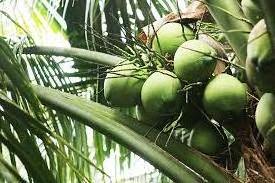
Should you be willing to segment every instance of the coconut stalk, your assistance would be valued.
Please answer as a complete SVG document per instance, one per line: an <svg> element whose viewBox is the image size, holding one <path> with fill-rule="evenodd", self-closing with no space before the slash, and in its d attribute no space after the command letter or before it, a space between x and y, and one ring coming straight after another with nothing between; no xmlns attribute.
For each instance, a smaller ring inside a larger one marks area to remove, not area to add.
<svg viewBox="0 0 275 183"><path fill-rule="evenodd" d="M265 22L267 26L267 32L268 32L271 39L272 47L272 51L274 59L275 57L275 18L274 20L275 14L274 8L275 6L275 1L273 0L258 0L259 4L260 3L262 11L264 12L264 16Z"/></svg>
<svg viewBox="0 0 275 183"><path fill-rule="evenodd" d="M72 48L56 47L36 46L34 47L30 47L24 48L23 53L26 54L44 55L57 56L76 58L83 60L83 61L95 64L113 66L124 60L123 58L116 56L100 52L93 51L77 48Z"/></svg>
<svg viewBox="0 0 275 183"><path fill-rule="evenodd" d="M204 0L203 2L206 4L211 14L224 33L228 41L235 52L237 57L238 57L242 66L245 66L247 41L248 39L249 31L250 33L252 27L250 23L246 20L239 3L238 0L223 1L219 0Z"/></svg>
<svg viewBox="0 0 275 183"><path fill-rule="evenodd" d="M173 165L174 159L170 157L166 157L166 151L195 171L197 173L201 175L207 180L211 182L239 182L235 177L214 163L207 157L195 150L171 138L167 146L166 143L168 136L156 130L151 127L141 123L134 119L108 107L92 101L85 100L73 95L56 90L34 85L34 91L42 102L45 105L65 113L71 117L78 119L87 125L95 129L125 145L132 151L138 154L162 170L175 181L175 177L171 177L172 174L177 176L179 174L172 171L179 171L179 169L185 167L174 166L178 169L170 168ZM186 178L182 174L181 179L188 182ZM164 151L156 147L156 145L160 146ZM151 141L156 141L156 144L153 145ZM143 136L150 131L146 136L147 138ZM158 153L164 153L163 156ZM166 162L171 160L171 163ZM156 139L159 134L158 140Z"/></svg>

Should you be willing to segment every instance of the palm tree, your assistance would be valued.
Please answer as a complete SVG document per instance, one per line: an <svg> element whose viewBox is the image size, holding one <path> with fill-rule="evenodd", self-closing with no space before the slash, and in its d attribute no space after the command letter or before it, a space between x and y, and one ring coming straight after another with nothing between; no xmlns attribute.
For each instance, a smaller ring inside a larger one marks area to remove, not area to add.
<svg viewBox="0 0 275 183"><path fill-rule="evenodd" d="M172 137L162 129L157 129L136 120L132 108L122 109L115 109L108 107L102 92L104 78L108 69L125 59L134 60L141 60L141 53L149 51L148 46L138 39L140 33L146 29L140 29L151 24L161 17L174 10L178 16L180 9L179 4L175 1L158 1L154 0L146 1L122 0L106 1L97 0L77 1L51 1L42 0L33 2L26 0L18 2L10 0L0 2L5 7L14 2L15 14L2 9L2 22L3 28L0 40L1 67L1 92L0 96L1 112L1 131L0 135L1 149L0 165L1 169L0 174L1 182L93 182L96 174L103 181L109 182L111 178L104 170L103 161L109 156L112 151L119 153L121 166L125 160L131 162L131 152L135 153L153 165L174 182L240 182L246 179L255 182L251 169L256 165L249 166L247 154L250 157L264 158L261 151L253 152L253 148L259 150L258 143L251 145L251 141L237 140L237 153L244 157L237 159L238 167L221 167L228 163L218 162L194 149L173 135ZM202 17L188 16L192 13L179 15L179 21L192 23L195 28L199 27L200 31L211 34L216 38L220 35L225 35L228 41L223 43L230 46L228 53L234 54L240 60L237 64L227 60L222 60L230 66L243 71L246 55L246 47L248 35L252 27L251 23L244 16L237 0L228 1L206 0L204 2L216 22L205 23ZM44 46L38 46L48 41L42 39L40 32L45 29L51 32L51 36L58 35L64 46L58 47L48 44ZM266 20L271 35L273 35L272 12L268 8L272 6L272 1L261 1L261 7L267 9ZM268 169L269 165L267 161L260 159L257 165L263 166L256 170L264 176L274 176ZM252 132L248 130L252 125L244 122L237 132L237 139L243 133L254 136ZM22 6L30 10L29 14L23 10ZM67 68L70 63L73 68ZM234 176L231 171L236 171ZM66 41L67 36L70 44Z"/></svg>

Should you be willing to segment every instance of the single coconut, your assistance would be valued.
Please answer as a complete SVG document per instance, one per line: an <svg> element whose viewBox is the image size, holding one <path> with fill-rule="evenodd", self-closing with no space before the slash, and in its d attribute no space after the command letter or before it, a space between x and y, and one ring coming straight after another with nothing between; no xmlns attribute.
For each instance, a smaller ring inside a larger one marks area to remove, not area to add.
<svg viewBox="0 0 275 183"><path fill-rule="evenodd" d="M182 25L178 23L168 23L164 25L157 31L157 33L152 42L152 50L156 51L164 56L166 56L166 54L171 55L173 56L177 49L181 44L187 40L193 39L194 38L194 34L192 30L188 27Z"/></svg>
<svg viewBox="0 0 275 183"><path fill-rule="evenodd" d="M265 93L261 98L257 106L255 115L256 123L258 129L261 134L265 137L271 137L272 133L274 137L275 123L275 94L273 93Z"/></svg>
<svg viewBox="0 0 275 183"><path fill-rule="evenodd" d="M181 83L179 79L177 78L175 74L167 70L159 70L150 75L149 77L145 82L142 88L141 95L141 100L145 111L149 114L153 116L167 116L172 115L176 113L180 110L181 104L181 96L179 92L181 88Z"/></svg>
<svg viewBox="0 0 275 183"><path fill-rule="evenodd" d="M205 154L214 156L215 155L222 152L222 150L226 148L226 141L222 134L223 133L219 131L216 126L215 127L212 123L205 121L200 121L191 132L190 137L190 146Z"/></svg>
<svg viewBox="0 0 275 183"><path fill-rule="evenodd" d="M105 98L112 106L121 107L129 107L134 106L139 103L140 103L140 93L143 85L147 77L147 74L145 70L139 68L133 64L126 64L122 63L121 65L115 67L111 70L110 70L105 79L104 84L104 94Z"/></svg>
<svg viewBox="0 0 275 183"><path fill-rule="evenodd" d="M262 19L264 15L263 12L260 8L260 6L258 2L256 1L258 0L242 0L241 2L241 6L245 16L246 16L247 20L248 18L252 24L256 24L258 21Z"/></svg>
<svg viewBox="0 0 275 183"><path fill-rule="evenodd" d="M208 79L214 71L217 62L216 60L217 54L214 48L213 48L206 43L202 41L198 40L191 40L184 42L177 50L174 57L174 71L177 76L182 80L189 82L193 82L204 81Z"/></svg>
<svg viewBox="0 0 275 183"><path fill-rule="evenodd" d="M275 92L275 79L274 75L275 67L275 60L273 56L272 51L271 41L269 38L264 20L262 20L256 24L249 35L247 48L246 71L247 77L250 83L256 86L260 91L264 92Z"/></svg>
<svg viewBox="0 0 275 183"><path fill-rule="evenodd" d="M205 89L203 96L203 105L207 113L213 117L215 119L219 121L233 116L238 115L242 112L245 107L247 99L246 92L246 87L236 78L230 75L226 74L221 74L216 76L213 80L209 82Z"/></svg>

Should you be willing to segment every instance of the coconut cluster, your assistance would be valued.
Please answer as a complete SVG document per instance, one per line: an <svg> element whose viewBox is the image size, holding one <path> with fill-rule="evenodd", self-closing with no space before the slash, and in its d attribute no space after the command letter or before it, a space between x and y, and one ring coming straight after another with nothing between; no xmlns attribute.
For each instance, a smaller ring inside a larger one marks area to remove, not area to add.
<svg viewBox="0 0 275 183"><path fill-rule="evenodd" d="M158 54L173 60L173 69L161 68L149 69L145 66L141 66L137 64L129 63L123 64L115 67L107 74L104 86L104 96L111 106L122 107L136 107L136 118L148 125L162 127L167 124L176 120L185 128L189 129L191 133L189 141L191 146L204 153L209 155L213 155L222 151L226 146L226 141L222 134L215 125L207 120L210 118L222 123L225 119L237 116L244 110L246 103L246 88L239 80L232 76L227 74L213 75L217 62L218 55L216 50L204 41L194 39L194 34L191 28L182 25L178 23L167 23L158 30L152 42L152 50ZM206 119L205 115L210 117Z"/></svg>
<svg viewBox="0 0 275 183"><path fill-rule="evenodd" d="M251 85L255 87L261 97L256 109L255 115L255 119L257 127L262 136L271 143L274 144L275 134L275 78L274 72L275 66L275 59L272 52L272 47L271 42L264 19L262 19L255 25L249 35L248 43L247 48L246 71L247 77Z"/></svg>
<svg viewBox="0 0 275 183"><path fill-rule="evenodd" d="M273 57L271 40L263 17L263 12L259 7L259 1L253 0L241 0L241 6L247 22L254 26L248 38L245 72L230 70L234 73L221 73L217 68L218 61L222 51L213 44L202 39L200 37L196 38L194 32L191 27L177 23L167 23L158 30L152 40L150 53L154 53L155 59L165 58L167 65L161 61L156 64L152 64L151 56L141 55L144 60L144 65L127 61L120 64L109 71L104 82L104 95L110 106L119 107L134 107L137 120L151 126L158 128L163 128L175 122L182 127L189 130L188 145L207 155L214 156L222 152L228 147L228 141L225 135L223 126L230 127L230 123L242 116L246 110L255 110L246 107L249 98L247 89L251 92L256 91L261 97L256 107L255 116L256 125L261 135L273 145L275 141L275 57ZM240 81L237 76L238 72L242 74L246 74L242 81L248 82L247 84ZM239 60L236 56L235 60Z"/></svg>
<svg viewBox="0 0 275 183"><path fill-rule="evenodd" d="M275 61L274 54L272 51L272 45L270 36L267 30L267 27L264 19L264 12L261 8L260 1L254 0L242 0L241 4L243 12L247 19L253 26L248 38L247 47L246 69L246 73L247 79L253 89L255 89L256 93L261 97L257 105L255 113L255 117L256 125L259 131L268 143L275 145L274 141L275 137L275 76L274 72L275 68Z"/></svg>

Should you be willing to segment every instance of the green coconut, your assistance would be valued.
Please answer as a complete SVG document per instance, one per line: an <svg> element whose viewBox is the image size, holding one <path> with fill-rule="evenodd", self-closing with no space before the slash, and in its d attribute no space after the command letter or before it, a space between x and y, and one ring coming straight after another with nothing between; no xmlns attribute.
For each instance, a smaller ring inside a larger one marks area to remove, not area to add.
<svg viewBox="0 0 275 183"><path fill-rule="evenodd" d="M226 148L226 142L225 138L220 134L222 134L214 125L209 122L204 121L200 121L191 132L190 137L190 146L205 154L214 156L215 155L222 152L222 150Z"/></svg>
<svg viewBox="0 0 275 183"><path fill-rule="evenodd" d="M259 132L265 137L269 136L269 137L273 134L274 137L275 119L275 94L273 93L265 93L261 98L257 106L255 115L257 128L258 128Z"/></svg>
<svg viewBox="0 0 275 183"><path fill-rule="evenodd" d="M230 75L226 74L221 74L216 76L213 80L209 82L205 89L203 96L203 105L207 113L220 122L222 120L226 119L226 118L238 115L242 112L245 107L247 99L246 92L246 87L236 78Z"/></svg>
<svg viewBox="0 0 275 183"><path fill-rule="evenodd" d="M152 50L153 50L165 56L168 54L173 56L177 49L181 44L187 40L193 39L194 35L193 31L189 28L178 23L168 23L164 25L157 31L157 36L155 36L152 42Z"/></svg>
<svg viewBox="0 0 275 183"><path fill-rule="evenodd" d="M133 64L122 64L124 65L117 66L110 70L105 79L104 84L104 94L105 98L110 104L110 105L118 107L129 107L134 106L139 103L140 103L140 93L143 85L147 77L147 74L145 70L139 68Z"/></svg>
<svg viewBox="0 0 275 183"><path fill-rule="evenodd" d="M264 20L262 20L255 25L251 32L249 36L247 48L246 71L247 77L250 83L256 86L260 91L264 92L275 92L275 79L274 75L275 67L275 60L272 54L272 50L271 41L269 38Z"/></svg>
<svg viewBox="0 0 275 183"><path fill-rule="evenodd" d="M260 7L259 2L258 4L257 0L242 0L241 4L242 8L243 11L247 19L249 19L252 24L256 24L258 21L262 19L264 15L263 12Z"/></svg>
<svg viewBox="0 0 275 183"><path fill-rule="evenodd" d="M181 88L181 83L179 79L177 78L175 74L167 70L159 70L150 75L149 77L145 82L142 88L141 93L141 100L145 111L149 114L153 116L167 116L172 115L176 113L180 110L181 104L181 96L179 92Z"/></svg>
<svg viewBox="0 0 275 183"><path fill-rule="evenodd" d="M217 62L216 60L217 54L214 48L213 48L206 43L202 41L198 40L191 40L184 42L177 50L174 57L174 71L177 76L182 80L189 82L193 82L204 81L208 79L214 71Z"/></svg>

